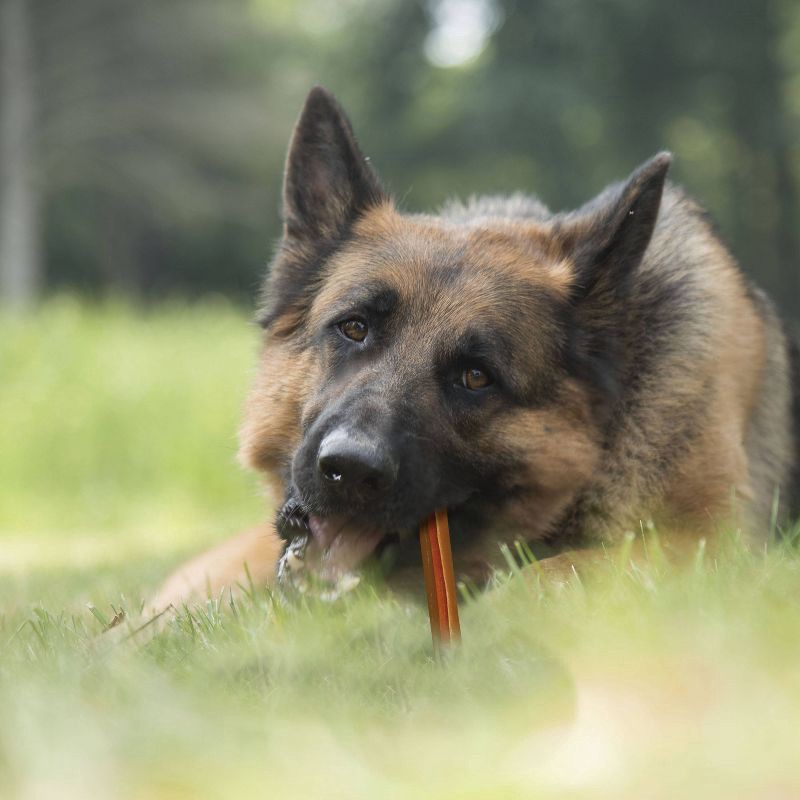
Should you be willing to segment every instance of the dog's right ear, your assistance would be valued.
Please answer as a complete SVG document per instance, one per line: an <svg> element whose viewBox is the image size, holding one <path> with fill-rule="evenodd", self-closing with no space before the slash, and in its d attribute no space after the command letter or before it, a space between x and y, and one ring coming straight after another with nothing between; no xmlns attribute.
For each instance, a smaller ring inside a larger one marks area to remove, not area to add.
<svg viewBox="0 0 800 800"><path fill-rule="evenodd" d="M285 170L283 204L284 233L280 248L272 264L263 295L263 303L259 316L260 325L278 335L290 335L300 326L317 288L324 263L346 237L351 224L367 210L388 200L374 172L358 147L348 119L334 97L322 87L316 87L309 93L291 139Z"/></svg>
<svg viewBox="0 0 800 800"><path fill-rule="evenodd" d="M364 211L384 201L386 197L374 172L359 148L347 117L333 96L321 87L315 87L309 93L291 139L284 177L283 211L286 237L304 246L325 245L342 237L351 223Z"/></svg>

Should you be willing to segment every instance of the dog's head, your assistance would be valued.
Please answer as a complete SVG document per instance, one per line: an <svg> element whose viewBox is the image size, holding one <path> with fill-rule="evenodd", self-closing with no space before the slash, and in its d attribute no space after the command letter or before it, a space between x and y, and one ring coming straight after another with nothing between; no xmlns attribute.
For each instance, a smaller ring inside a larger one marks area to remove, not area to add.
<svg viewBox="0 0 800 800"><path fill-rule="evenodd" d="M248 464L266 472L281 500L308 520L316 540L353 566L384 536L412 531L433 509L448 507L454 520L454 550L492 522L532 537L546 535L596 470L615 389L619 318L628 276L641 260L655 223L669 157L662 154L576 212L554 216L533 200L508 204L485 202L437 216L401 215L359 149L345 115L329 93L315 88L307 99L290 144L284 187L285 232L266 284L260 321L266 333L260 371L250 397L242 437L242 456Z"/></svg>

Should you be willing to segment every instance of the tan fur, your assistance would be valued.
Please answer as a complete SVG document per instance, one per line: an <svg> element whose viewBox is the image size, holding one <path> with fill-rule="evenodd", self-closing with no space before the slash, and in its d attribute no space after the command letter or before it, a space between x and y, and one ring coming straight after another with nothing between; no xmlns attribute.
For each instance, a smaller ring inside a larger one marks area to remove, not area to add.
<svg viewBox="0 0 800 800"><path fill-rule="evenodd" d="M554 408L516 411L509 418L500 417L481 434L480 446L506 450L520 459L524 465L518 476L518 483L527 493L504 509L503 520L513 531L524 530L530 539L540 538L551 531L553 524L571 500L593 478L601 458L599 434L592 424L585 393L575 382L568 382L563 388L559 405ZM532 518L529 507L534 501L537 515Z"/></svg>
<svg viewBox="0 0 800 800"><path fill-rule="evenodd" d="M680 465L675 478L666 491L664 505L675 514L693 521L706 523L730 516L752 533L759 527L759 520L749 518L746 509L755 496L749 472L746 439L762 376L765 353L763 325L747 299L733 270L718 276L720 314L716 321L718 341L713 361L707 365L710 403L713 412L700 440ZM727 255L720 251L717 255L721 261Z"/></svg>
<svg viewBox="0 0 800 800"><path fill-rule="evenodd" d="M241 434L240 459L263 475L272 507L282 504L291 462L307 427L336 395L335 381L325 381L323 360L309 343L348 294L375 276L399 295L406 321L386 359L365 364L358 375L378 393L391 398L413 383L419 408L434 407L440 390L429 376L437 342L477 320L496 325L515 341L519 377L553 382L557 389L547 403L498 407L468 443L476 459L487 453L517 469L484 537L456 554L458 569L478 577L497 554L497 543L522 536L567 550L550 563L555 574L597 558L573 546L574 526L585 542L612 546L652 518L669 538L664 549L690 553L700 538L733 523L755 541L765 540L774 491L788 487L795 454L791 414L792 392L787 340L770 302L749 285L696 206L678 190L668 186L651 220L647 250L638 254L624 317L608 306L613 272L602 273L586 290L595 294L577 310L577 327L594 332L593 347L615 344L624 381L625 412L607 420L598 410L590 386L553 363L559 324L550 307L571 304L586 277L575 258L583 241L625 221L635 206L622 206L616 222L586 210L554 217L536 201L515 200L508 215L499 201L461 207L437 217L401 214L384 194L358 152L348 125L332 98L315 89L298 125L305 135L294 135L287 174L287 232L269 284L275 295L295 281L310 281L269 316L258 373L248 399ZM153 608L242 583L246 561L255 581L269 583L281 548L272 524L218 546L177 570L156 598ZM657 176L659 194L670 156L662 154L634 173L624 188L634 204ZM319 159L337 150L360 182L325 194L326 179L341 174ZM533 306L524 308L524 327L513 311L513 287L529 288ZM312 280L302 271L314 260L322 238L334 239L346 230L318 263ZM653 353L642 349L658 320L670 330L653 333ZM301 212L318 199L319 213L307 220ZM632 352L648 363L627 363ZM338 224L349 214L351 227Z"/></svg>
<svg viewBox="0 0 800 800"><path fill-rule="evenodd" d="M238 534L183 564L168 577L155 597L149 602L147 610L158 612L169 608L180 609L183 604L207 597L218 597L224 592L235 594L249 590L250 579L256 588L271 584L283 544L277 536L272 525L263 525Z"/></svg>
<svg viewBox="0 0 800 800"><path fill-rule="evenodd" d="M526 472L519 474L520 483L536 490L507 505L497 526L496 539L513 538L523 528L530 539L545 535L578 490L593 480L603 485L609 513L595 532L610 542L638 526L638 520L649 515L679 528L694 524L705 532L727 517L750 523L734 506L747 507L753 499L746 448L748 425L759 394L765 347L763 325L747 296L738 274L723 249L709 243L708 260L717 265L706 277L718 300L712 317L704 321L704 335L713 334L714 348L691 374L671 375L670 359L682 362L683 352L665 358L658 386L651 387L656 401L649 413L655 418L688 396L704 392L713 411L701 437L681 461L656 506L643 502L649 490L637 485L635 463L660 447L653 439L637 447L635 433L625 439L625 452L600 453L597 431L593 431L585 397L577 385L566 386L558 409L519 412L484 431L480 446L528 452ZM388 204L363 217L355 244L333 257L331 268L337 279L328 281L316 297L309 315L313 326L351 283L360 282L374 249L391 250L394 260L382 274L408 297L421 290L426 262L439 250L461 251L465 259L491 263L492 268L538 281L559 293L565 291L571 279L569 263L551 247L519 247L517 239L531 234L528 226L506 226L500 231L456 231L424 219L404 219ZM313 391L315 365L308 352L273 334L266 338L259 371L249 396L241 437L241 461L263 473L272 504L281 502L281 468L285 467L300 439L300 423ZM244 561L265 582L271 578L280 549L276 535L268 525L258 535L237 538L192 561L171 578L154 603L229 586L242 582ZM494 310L492 295L478 272L465 289L456 308L448 298L433 299L426 311L432 327L453 325L465 307L472 315L491 314ZM462 555L463 566L489 560L489 550L497 546L489 543ZM615 461L604 479L605 464ZM535 239L544 236L537 225Z"/></svg>
<svg viewBox="0 0 800 800"><path fill-rule="evenodd" d="M661 512L672 522L694 523L702 527L732 519L754 535L762 520L750 518L745 510L754 498L749 472L745 442L762 375L765 354L763 325L747 297L739 274L725 251L714 242L709 242L709 252L703 256L718 268L709 270L708 279L712 283L717 301L714 316L706 321L706 334L713 336L713 347L706 362L698 365L694 379L703 382L711 414L698 441L678 466L671 484L666 487Z"/></svg>
<svg viewBox="0 0 800 800"><path fill-rule="evenodd" d="M272 491L270 499L276 504L281 498L279 471L289 460L300 439L300 426L304 403L314 380L314 364L308 352L298 352L285 341L267 336L261 357L261 365L247 399L243 424L240 430L239 459L246 467L263 472Z"/></svg>

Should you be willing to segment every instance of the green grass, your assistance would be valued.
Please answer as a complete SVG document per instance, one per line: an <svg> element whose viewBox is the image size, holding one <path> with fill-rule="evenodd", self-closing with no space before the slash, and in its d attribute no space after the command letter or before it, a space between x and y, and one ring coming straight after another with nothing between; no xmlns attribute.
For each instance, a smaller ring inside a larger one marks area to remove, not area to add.
<svg viewBox="0 0 800 800"><path fill-rule="evenodd" d="M0 317L0 526L3 542L0 564L62 567L163 556L251 521L263 512L254 480L235 465L237 427L244 394L255 359L257 336L242 313L222 304L189 309L178 306L140 315L123 306L85 307L68 298L49 303L32 318Z"/></svg>
<svg viewBox="0 0 800 800"><path fill-rule="evenodd" d="M732 543L713 560L702 557L681 572L655 561L637 569L611 558L592 577L560 588L540 583L533 572L498 576L496 588L462 605L463 644L443 665L432 661L426 612L367 586L336 606L284 607L259 590L235 603L220 597L172 622L143 647L98 635L115 608L133 609L178 559L266 513L254 480L235 465L235 431L258 337L241 312L226 306L176 307L141 314L121 305L87 307L64 298L23 319L0 318L0 797L42 798L429 797L751 798L800 796L800 558L789 545L750 555Z"/></svg>

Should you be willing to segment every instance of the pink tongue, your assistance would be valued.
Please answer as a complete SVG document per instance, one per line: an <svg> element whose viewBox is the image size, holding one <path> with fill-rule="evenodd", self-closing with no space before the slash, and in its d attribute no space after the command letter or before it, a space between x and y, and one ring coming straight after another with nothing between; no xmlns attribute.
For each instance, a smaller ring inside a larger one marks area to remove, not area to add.
<svg viewBox="0 0 800 800"><path fill-rule="evenodd" d="M309 526L312 536L312 541L308 548L307 557L310 566L323 578L334 581L358 567L374 550L382 537L381 531L375 530L366 530L355 525L344 516L320 517L312 515L309 519Z"/></svg>

